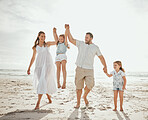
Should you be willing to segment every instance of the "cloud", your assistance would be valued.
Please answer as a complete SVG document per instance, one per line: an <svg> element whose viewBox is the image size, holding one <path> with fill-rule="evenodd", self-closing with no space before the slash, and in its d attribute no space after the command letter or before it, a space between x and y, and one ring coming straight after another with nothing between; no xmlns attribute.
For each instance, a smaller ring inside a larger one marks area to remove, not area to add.
<svg viewBox="0 0 148 120"><path fill-rule="evenodd" d="M144 14L148 12L148 1L146 0L127 0L128 4L129 2L131 6L133 6L136 11L136 12Z"/></svg>
<svg viewBox="0 0 148 120"><path fill-rule="evenodd" d="M1 25L0 31L13 31L22 29L26 28L27 29L30 27L34 27L42 23L46 23L48 22L50 17L50 13L52 12L52 8L54 4L55 4L57 0L52 1L52 0L17 0L1 0L0 3L0 16L1 14L0 23L0 27Z"/></svg>
<svg viewBox="0 0 148 120"><path fill-rule="evenodd" d="M87 0L0 0L0 37L1 35L0 43L0 54L8 56L0 63L4 66L8 64L3 64L3 62L11 60L11 56L12 57L18 56L18 59L24 60L22 64L26 64L25 60L28 62L32 54L31 48L37 35L38 31L44 30L47 36L47 40L53 40L52 31L52 27L56 26L59 34L64 33L64 24L69 23L73 37L80 40L84 40L84 36L86 32L91 31L94 35L94 42L99 46L107 61L112 69L112 62L116 59L123 60L123 63L127 64L127 70L135 70L133 69L142 70L147 70L146 66L148 65L146 62L148 60L146 56L148 55L145 51L148 50L147 44L148 44L147 38L148 30L147 31L148 26L147 1L145 0ZM76 53L76 48L72 44L70 49L67 54L69 59L68 64L71 63L70 66L75 64L76 54L74 57L72 53ZM55 49L52 49L52 55L55 55ZM98 62L94 64L98 68ZM14 63L16 60L14 58ZM3 56L0 58L4 58Z"/></svg>

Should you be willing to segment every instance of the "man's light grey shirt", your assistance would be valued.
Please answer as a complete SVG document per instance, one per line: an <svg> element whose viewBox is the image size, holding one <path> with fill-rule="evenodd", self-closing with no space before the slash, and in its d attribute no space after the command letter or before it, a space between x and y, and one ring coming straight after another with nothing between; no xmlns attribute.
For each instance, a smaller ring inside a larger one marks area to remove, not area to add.
<svg viewBox="0 0 148 120"><path fill-rule="evenodd" d="M100 56L102 55L100 50L98 46L92 43L93 44L87 44L83 41L76 40L76 45L78 48L78 54L77 58L76 63L77 66L85 69L93 69L94 59L95 55Z"/></svg>

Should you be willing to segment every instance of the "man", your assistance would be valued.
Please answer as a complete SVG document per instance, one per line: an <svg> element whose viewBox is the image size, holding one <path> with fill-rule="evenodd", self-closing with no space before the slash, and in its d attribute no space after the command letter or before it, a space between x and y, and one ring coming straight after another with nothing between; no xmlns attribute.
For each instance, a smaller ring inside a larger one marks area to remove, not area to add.
<svg viewBox="0 0 148 120"><path fill-rule="evenodd" d="M93 34L89 32L85 34L85 42L74 39L71 34L69 29L69 25L67 24L65 25L66 31L67 35L68 33L68 38L71 43L78 47L78 54L76 62L77 68L76 67L75 81L77 97L77 106L76 104L75 108L79 108L80 106L80 101L82 93L82 92L83 87L84 89L84 93L83 97L85 102L85 104L87 107L89 103L87 99L87 96L90 91L94 86L94 72L93 68L94 58L96 54L105 68L103 68L104 72L107 72L107 68L105 60L103 56L100 51L99 47L93 43L92 42L93 38ZM85 89L84 87L84 83L85 81L85 86L86 84Z"/></svg>

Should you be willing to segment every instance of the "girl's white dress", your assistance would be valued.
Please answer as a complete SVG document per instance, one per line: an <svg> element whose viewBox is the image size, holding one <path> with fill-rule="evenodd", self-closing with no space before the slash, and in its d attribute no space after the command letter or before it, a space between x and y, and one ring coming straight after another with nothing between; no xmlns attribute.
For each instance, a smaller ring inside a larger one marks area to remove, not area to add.
<svg viewBox="0 0 148 120"><path fill-rule="evenodd" d="M56 90L55 74L55 70L54 65L52 59L52 57L48 49L48 47L44 47L44 46L41 47L37 45L36 47L37 55L35 66L33 81L34 88L35 87L37 90L37 94L50 94L55 93L57 89Z"/></svg>

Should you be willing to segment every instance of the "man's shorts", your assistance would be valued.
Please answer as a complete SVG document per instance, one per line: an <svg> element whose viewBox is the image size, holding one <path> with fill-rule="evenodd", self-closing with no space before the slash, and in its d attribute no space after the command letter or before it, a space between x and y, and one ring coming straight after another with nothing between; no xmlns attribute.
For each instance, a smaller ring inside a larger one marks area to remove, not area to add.
<svg viewBox="0 0 148 120"><path fill-rule="evenodd" d="M94 70L92 69L86 69L78 67L76 68L75 81L76 89L83 89L84 87L84 83L85 81L85 85L87 86L87 88L91 90L94 86L95 82L94 84Z"/></svg>

